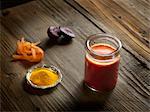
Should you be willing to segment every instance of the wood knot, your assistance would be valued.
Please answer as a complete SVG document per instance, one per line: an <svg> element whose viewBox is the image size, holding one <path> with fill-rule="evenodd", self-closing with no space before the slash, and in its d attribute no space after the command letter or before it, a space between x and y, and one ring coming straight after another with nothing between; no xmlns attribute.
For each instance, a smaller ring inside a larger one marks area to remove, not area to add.
<svg viewBox="0 0 150 112"><path fill-rule="evenodd" d="M148 36L148 32L144 30L142 30L138 32L144 37L147 37Z"/></svg>
<svg viewBox="0 0 150 112"><path fill-rule="evenodd" d="M17 77L17 73L6 73L6 77L9 78L13 78Z"/></svg>
<svg viewBox="0 0 150 112"><path fill-rule="evenodd" d="M39 107L35 107L36 112L37 111L40 111L40 108Z"/></svg>
<svg viewBox="0 0 150 112"><path fill-rule="evenodd" d="M119 16L117 17L120 19L123 17Z"/></svg>

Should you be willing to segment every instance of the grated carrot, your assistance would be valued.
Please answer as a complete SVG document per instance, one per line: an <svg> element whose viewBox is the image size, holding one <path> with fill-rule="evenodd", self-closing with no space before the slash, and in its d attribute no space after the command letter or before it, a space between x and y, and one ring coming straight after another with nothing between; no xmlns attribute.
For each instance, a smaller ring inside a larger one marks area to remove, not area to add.
<svg viewBox="0 0 150 112"><path fill-rule="evenodd" d="M24 38L21 38L21 40L18 40L17 43L17 54L13 55L13 58L17 60L26 60L32 62L38 62L42 60L44 56L44 52L41 48L37 46L40 42L32 43L25 41Z"/></svg>

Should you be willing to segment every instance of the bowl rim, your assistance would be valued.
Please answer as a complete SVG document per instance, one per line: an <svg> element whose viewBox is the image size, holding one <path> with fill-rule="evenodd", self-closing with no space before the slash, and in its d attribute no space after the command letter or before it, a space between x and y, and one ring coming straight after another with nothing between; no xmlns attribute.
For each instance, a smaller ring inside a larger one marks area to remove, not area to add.
<svg viewBox="0 0 150 112"><path fill-rule="evenodd" d="M45 89L54 87L59 84L62 80L62 74L58 68L56 66L52 65L49 66L45 64L41 65L43 66L36 66L32 68L29 69L26 74L26 77L25 77L27 81L27 83L31 85L32 87L40 89ZM58 76L59 76L59 79L53 84L45 86L39 86L33 83L32 82L30 79L32 71L35 69L37 69L38 68L46 68L50 70L51 71L55 71Z"/></svg>

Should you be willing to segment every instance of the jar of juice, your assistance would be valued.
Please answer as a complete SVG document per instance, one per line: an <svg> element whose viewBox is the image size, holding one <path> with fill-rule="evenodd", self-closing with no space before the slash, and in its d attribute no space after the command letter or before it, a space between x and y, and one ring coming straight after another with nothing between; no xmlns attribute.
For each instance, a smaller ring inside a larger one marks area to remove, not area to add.
<svg viewBox="0 0 150 112"><path fill-rule="evenodd" d="M122 46L120 40L113 36L106 34L96 34L89 37L86 42L86 46L85 65L85 76L84 81L85 85L89 87L90 89L94 91L105 92L113 90L116 84L118 76L118 72L120 57L120 53L119 53Z"/></svg>

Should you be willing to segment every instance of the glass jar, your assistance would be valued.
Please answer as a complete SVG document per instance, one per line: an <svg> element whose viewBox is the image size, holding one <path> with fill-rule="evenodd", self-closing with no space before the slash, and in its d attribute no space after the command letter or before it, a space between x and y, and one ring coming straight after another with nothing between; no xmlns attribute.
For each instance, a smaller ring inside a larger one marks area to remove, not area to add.
<svg viewBox="0 0 150 112"><path fill-rule="evenodd" d="M111 91L115 86L117 81L118 75L118 71L120 59L120 50L122 46L120 40L113 36L106 34L94 34L96 35L89 36L89 37L86 41L86 46L85 65L85 76L84 81L85 85L89 87L91 90L96 91Z"/></svg>

